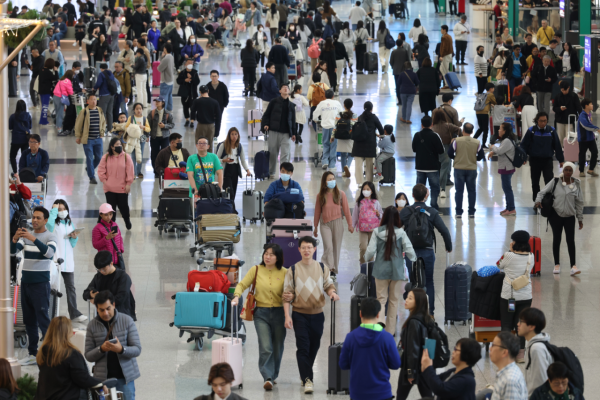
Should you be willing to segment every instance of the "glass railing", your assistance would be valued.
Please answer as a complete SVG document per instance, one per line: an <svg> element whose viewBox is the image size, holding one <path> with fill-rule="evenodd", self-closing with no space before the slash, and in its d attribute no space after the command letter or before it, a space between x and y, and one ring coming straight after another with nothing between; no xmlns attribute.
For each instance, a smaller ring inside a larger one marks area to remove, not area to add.
<svg viewBox="0 0 600 400"><path fill-rule="evenodd" d="M525 33L532 33L534 42L539 44L541 41L548 42L553 39L551 34L549 38L546 38L544 33L539 31L542 25L542 21L545 20L548 22L548 26L552 28L554 32L562 32L564 25L564 18L561 18L559 14L560 9L557 7L537 7L533 8L523 7L519 7L519 22L518 37L514 38L517 42L523 42ZM538 38L538 31L540 35Z"/></svg>

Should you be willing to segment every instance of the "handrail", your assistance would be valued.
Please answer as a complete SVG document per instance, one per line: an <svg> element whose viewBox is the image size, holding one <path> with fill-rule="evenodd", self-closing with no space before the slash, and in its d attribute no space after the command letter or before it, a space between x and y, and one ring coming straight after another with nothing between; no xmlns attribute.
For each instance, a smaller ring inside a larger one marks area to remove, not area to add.
<svg viewBox="0 0 600 400"><path fill-rule="evenodd" d="M35 27L30 33L13 51L4 61L0 66L0 74L7 65L12 61L14 57L16 57L21 50L34 38L37 33L47 25L49 21L45 20L38 23ZM1 37L0 40L4 40Z"/></svg>

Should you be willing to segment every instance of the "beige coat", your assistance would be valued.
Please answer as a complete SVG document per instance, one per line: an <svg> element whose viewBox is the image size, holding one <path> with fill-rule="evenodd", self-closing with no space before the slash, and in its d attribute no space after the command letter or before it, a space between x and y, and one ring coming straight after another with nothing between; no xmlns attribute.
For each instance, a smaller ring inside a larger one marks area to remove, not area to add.
<svg viewBox="0 0 600 400"><path fill-rule="evenodd" d="M89 134L90 114L87 106L86 108L79 113L76 120L74 129L75 133L75 137L81 139L81 144L87 144ZM100 107L96 107L99 113L100 123L100 137L104 137L104 135L106 128L106 120L103 112Z"/></svg>

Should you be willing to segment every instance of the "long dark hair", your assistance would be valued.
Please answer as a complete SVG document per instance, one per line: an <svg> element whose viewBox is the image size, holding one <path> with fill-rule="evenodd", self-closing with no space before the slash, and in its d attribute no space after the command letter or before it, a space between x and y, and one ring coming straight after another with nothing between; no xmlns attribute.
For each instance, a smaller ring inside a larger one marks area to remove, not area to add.
<svg viewBox="0 0 600 400"><path fill-rule="evenodd" d="M378 200L377 194L375 190L375 187L373 183L369 181L365 181L361 186L361 188L358 199L356 200L356 204L359 205L361 201L365 198L362 192L365 186L368 186L372 193L370 197L370 198L374 200Z"/></svg>
<svg viewBox="0 0 600 400"><path fill-rule="evenodd" d="M327 178L331 175L335 175L330 171L326 171L322 176L320 188L318 195L318 200L321 205L321 207L325 206L326 202L326 197L328 189L327 184ZM334 203L338 205L341 204L340 197L341 197L339 189L337 184L333 190L333 199Z"/></svg>
<svg viewBox="0 0 600 400"><path fill-rule="evenodd" d="M277 13L278 13L276 3L271 3L270 9L272 17L273 19L274 14Z"/></svg>
<svg viewBox="0 0 600 400"><path fill-rule="evenodd" d="M372 110L373 110L373 106L372 102L368 101L366 102L365 102L363 106L363 110L364 110L360 117L362 120L366 120L370 118L373 115Z"/></svg>
<svg viewBox="0 0 600 400"><path fill-rule="evenodd" d="M413 310L410 310L409 318L406 319L402 327L403 330L406 326L410 318L420 315L423 317L425 323L428 323L431 319L428 310L428 298L426 293L424 289L420 288L410 289L409 293L412 292L415 300L415 306Z"/></svg>
<svg viewBox="0 0 600 400"><path fill-rule="evenodd" d="M402 224L399 213L395 206L388 206L384 211L383 215L381 220L380 227L386 227L387 231L387 235L385 247L384 258L385 261L390 261L393 256L401 256L401 252L396 253L396 249L398 248L396 235L395 232L395 228L401 228Z"/></svg>
<svg viewBox="0 0 600 400"><path fill-rule="evenodd" d="M117 10L115 9L114 8L111 12L111 16L112 18L111 20L113 24L116 22L116 18L118 18L119 14Z"/></svg>
<svg viewBox="0 0 600 400"><path fill-rule="evenodd" d="M25 100L18 100L16 104L15 113L14 113L16 118L17 117L19 116L21 112L25 112L27 111L27 107L25 102L23 101Z"/></svg>
<svg viewBox="0 0 600 400"><path fill-rule="evenodd" d="M401 196L404 196L406 203L405 207L410 205L408 198L408 196L403 192L399 192L395 197L395 201L402 199L401 198Z"/></svg>
<svg viewBox="0 0 600 400"><path fill-rule="evenodd" d="M342 118L347 119L352 119L353 115L353 113L351 109L353 105L353 100L349 98L348 98L344 100L344 106L347 110L348 111L345 110L342 114Z"/></svg>
<svg viewBox="0 0 600 400"><path fill-rule="evenodd" d="M333 51L334 49L333 41L332 37L328 37L325 42L325 44L323 48L323 51ZM328 67L329 69L329 64Z"/></svg>
<svg viewBox="0 0 600 400"><path fill-rule="evenodd" d="M515 138L513 132L513 128L511 124L506 122L502 122L501 124L502 129L503 127L505 134L499 139L504 140L506 139L515 140Z"/></svg>
<svg viewBox="0 0 600 400"><path fill-rule="evenodd" d="M350 26L348 21L346 21L343 23L343 27L342 30L346 30L346 34L349 35L350 30Z"/></svg>
<svg viewBox="0 0 600 400"><path fill-rule="evenodd" d="M239 130L235 127L231 127L228 132L226 139L224 143L224 148L225 154L231 154L231 152L234 148L237 149L240 143L240 135L241 137ZM231 133L233 132L237 132L238 136L237 140L236 141L232 146L231 141ZM238 156L240 156L239 153Z"/></svg>
<svg viewBox="0 0 600 400"><path fill-rule="evenodd" d="M108 148L107 153L109 156L112 156L119 155L114 153L112 148L116 143L121 141L122 140L118 137L114 137L110 140Z"/></svg>
<svg viewBox="0 0 600 400"><path fill-rule="evenodd" d="M246 42L246 45L244 49L245 50L250 53L253 54L253 50L254 50L253 46L253 42L252 39L248 39Z"/></svg>
<svg viewBox="0 0 600 400"><path fill-rule="evenodd" d="M414 21L413 26L416 27L420 27L421 25L420 19L418 18L417 17Z"/></svg>
<svg viewBox="0 0 600 400"><path fill-rule="evenodd" d="M382 33L385 32L386 28L386 24L383 20L381 21L380 21L378 30Z"/></svg>
<svg viewBox="0 0 600 400"><path fill-rule="evenodd" d="M302 86L299 84L295 84L295 87L294 85L293 90L291 94L291 98L295 98L294 95L297 91L302 89Z"/></svg>
<svg viewBox="0 0 600 400"><path fill-rule="evenodd" d="M64 220L66 225L71 225L72 223L70 215L70 211L68 205L66 201L62 199L58 199L52 204L55 205L63 205L68 213L67 217ZM57 216L56 220L55 221L56 224L60 224L61 218Z"/></svg>
<svg viewBox="0 0 600 400"><path fill-rule="evenodd" d="M8 390L11 394L18 390L19 388L15 379L14 378L10 364L6 359L0 357L0 387Z"/></svg>
<svg viewBox="0 0 600 400"><path fill-rule="evenodd" d="M263 256L262 254L260 266L261 265L266 266L264 262L264 255L268 249L272 249L271 250L276 257L277 261L276 262L276 267L279 271L283 267L284 257L283 251L279 244L266 244L264 247Z"/></svg>
<svg viewBox="0 0 600 400"><path fill-rule="evenodd" d="M304 31L305 26L304 21L305 20L301 17L299 17L297 22L296 25L296 29L300 31Z"/></svg>

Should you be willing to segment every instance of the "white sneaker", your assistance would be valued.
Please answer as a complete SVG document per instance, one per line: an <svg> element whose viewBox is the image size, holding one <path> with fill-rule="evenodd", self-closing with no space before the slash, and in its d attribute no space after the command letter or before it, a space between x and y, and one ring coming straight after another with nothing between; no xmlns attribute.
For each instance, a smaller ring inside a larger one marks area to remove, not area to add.
<svg viewBox="0 0 600 400"><path fill-rule="evenodd" d="M314 390L314 388L313 384L311 380L307 378L305 383L304 386L304 393L307 394L312 394Z"/></svg>
<svg viewBox="0 0 600 400"><path fill-rule="evenodd" d="M82 47L80 45L79 49L80 53L82 51Z"/></svg>
<svg viewBox="0 0 600 400"><path fill-rule="evenodd" d="M445 190L441 190L440 194L440 198L446 198L446 194Z"/></svg>
<svg viewBox="0 0 600 400"><path fill-rule="evenodd" d="M82 314L82 315L79 316L71 320L74 322L83 322L89 319L88 318L88 317Z"/></svg>
<svg viewBox="0 0 600 400"><path fill-rule="evenodd" d="M37 364L36 357L32 355L28 355L28 356L20 360L18 360L19 364L23 366L31 365L35 365Z"/></svg>
<svg viewBox="0 0 600 400"><path fill-rule="evenodd" d="M228 52L229 50L229 48L228 47L224 47L223 50L223 52Z"/></svg>
<svg viewBox="0 0 600 400"><path fill-rule="evenodd" d="M571 269L570 274L572 276L574 276L579 274L582 272L575 266L574 265Z"/></svg>
<svg viewBox="0 0 600 400"><path fill-rule="evenodd" d="M77 46L77 41L75 41L74 40L73 47Z"/></svg>

